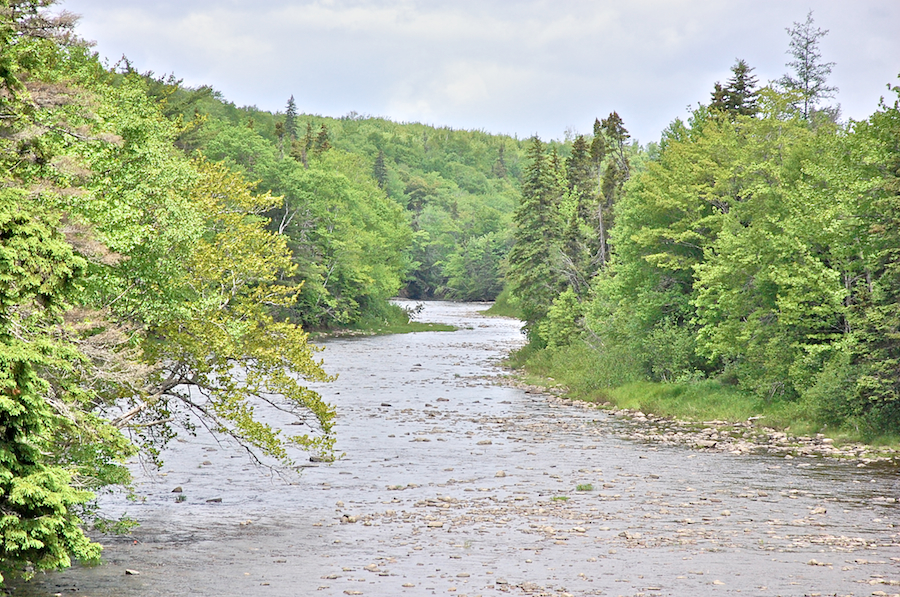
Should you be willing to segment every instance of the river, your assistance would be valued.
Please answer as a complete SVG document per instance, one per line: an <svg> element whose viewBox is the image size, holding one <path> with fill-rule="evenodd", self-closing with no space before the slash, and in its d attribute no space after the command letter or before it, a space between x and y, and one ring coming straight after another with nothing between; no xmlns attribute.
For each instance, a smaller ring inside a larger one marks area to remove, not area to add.
<svg viewBox="0 0 900 597"><path fill-rule="evenodd" d="M328 372L340 374L336 383L315 386L337 408L338 462L303 466L300 476L283 478L253 464L239 448L203 434L182 439L165 452L162 471L136 468L140 500L132 502L116 495L102 498L103 507L112 515L127 513L142 524L128 536L98 537L105 547L105 565L43 574L11 593L20 597L74 596L344 596L632 595L689 596L716 595L900 595L900 477L896 468L822 459L707 452L624 439L623 427L635 424L593 408L583 408L498 383L498 360L523 342L516 320L480 316L485 305L427 302L421 320L453 324L459 331L329 340L322 355Z"/></svg>

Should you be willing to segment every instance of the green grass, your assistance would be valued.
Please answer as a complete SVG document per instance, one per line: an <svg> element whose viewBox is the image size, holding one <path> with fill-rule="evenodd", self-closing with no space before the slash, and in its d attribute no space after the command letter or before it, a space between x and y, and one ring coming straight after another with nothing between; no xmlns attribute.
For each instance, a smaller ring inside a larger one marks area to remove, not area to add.
<svg viewBox="0 0 900 597"><path fill-rule="evenodd" d="M690 421L719 421L739 422L754 418L758 425L786 431L795 436L810 436L821 432L834 439L835 443L860 442L876 446L897 448L900 444L900 433L875 433L861 421L848 420L837 426L829 425L820 408L810 401L760 398L736 386L715 379L666 383L641 381L638 369L627 354L602 355L583 342L559 348L538 350L528 345L510 356L506 364L525 371L524 382L537 386L565 388L568 397L602 404L609 403L615 407L636 410L649 414Z"/></svg>
<svg viewBox="0 0 900 597"><path fill-rule="evenodd" d="M553 501L560 501L564 502L569 500L570 498L567 496L555 496L550 499Z"/></svg>
<svg viewBox="0 0 900 597"><path fill-rule="evenodd" d="M456 327L443 324L414 321L408 312L398 305L388 303L363 313L359 320L353 324L342 328L316 331L311 334L314 338L351 336L358 335L381 335L437 331L456 331Z"/></svg>
<svg viewBox="0 0 900 597"><path fill-rule="evenodd" d="M521 319L521 313L517 304L511 296L509 289L505 288L495 300L492 306L483 312L486 315L511 317Z"/></svg>
<svg viewBox="0 0 900 597"><path fill-rule="evenodd" d="M593 490L593 485L591 484L580 484L576 486L576 491L583 492L588 492Z"/></svg>

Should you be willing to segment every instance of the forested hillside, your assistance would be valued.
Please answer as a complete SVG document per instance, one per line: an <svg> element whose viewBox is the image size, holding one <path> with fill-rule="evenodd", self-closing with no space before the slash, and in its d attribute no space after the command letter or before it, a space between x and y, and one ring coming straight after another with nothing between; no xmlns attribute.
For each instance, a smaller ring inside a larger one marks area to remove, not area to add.
<svg viewBox="0 0 900 597"><path fill-rule="evenodd" d="M510 221L517 202L525 143L511 137L411 123L405 124L353 114L338 119L301 113L293 98L287 98L284 112L275 114L233 106L210 88L185 89L176 78L145 74L150 93L160 101L166 115L189 127L178 142L188 153L198 152L215 161L223 161L286 202L280 213L269 213L274 228L290 237L305 286L295 314L306 325L327 326L351 323L397 292L412 298L493 299L503 287L503 260L512 243ZM363 242L357 246L337 245L324 237ZM337 220L322 217L327 210L337 211ZM134 72L126 63L119 70ZM297 209L311 210L305 217ZM364 204L375 207L366 212Z"/></svg>
<svg viewBox="0 0 900 597"><path fill-rule="evenodd" d="M738 405L731 416L763 415L771 424L792 425L815 433L827 429L869 439L900 432L900 236L900 110L895 86L878 111L865 121L841 123L826 100L834 94L827 81L832 65L821 60L817 44L823 34L809 19L791 28L789 75L761 87L746 62L738 60L727 83L715 85L707 102L694 110L687 122L674 120L639 171L628 166L635 159L622 149L627 134L614 115L598 124L592 139L577 138L570 157L563 163L533 140L525 169L522 200L516 214L516 240L509 261L509 279L527 324L531 367L571 386L584 396L602 400L615 395L614 389L637 384L649 405L653 394L675 396L699 389ZM706 414L686 403L679 412Z"/></svg>
<svg viewBox="0 0 900 597"><path fill-rule="evenodd" d="M493 300L505 286L524 319L530 346L518 357L593 399L638 382L726 395L750 409L779 409L819 429L849 430L868 438L898 432L900 409L900 109L893 95L867 121L843 123L829 105L828 64L819 60L812 20L793 29L791 73L762 87L742 60L686 122L674 120L657 145L638 146L616 111L596 120L592 134L552 143L352 115L338 118L304 114L291 97L277 114L231 104L209 87L186 88L175 77L141 73L125 60L110 68L76 34L73 16L53 13L53 0L0 1L0 556L2 572L56 568L100 555L82 527L99 521L92 492L130 483L125 460L139 452L153 459L176 433L201 428L235 438L252 456L288 464L304 450L331 457L335 411L305 384L329 380L306 333L392 317L391 297ZM290 436L263 422L265 413L298 423Z"/></svg>
<svg viewBox="0 0 900 597"><path fill-rule="evenodd" d="M300 114L291 97L279 115L232 105L208 87L185 89L175 77L140 73L124 59L110 68L76 35L74 16L54 11L54 0L13 0L0 4L0 396L0 506L0 567L6 572L67 566L72 558L95 560L100 549L83 535L83 524L110 525L95 511L93 492L130 483L125 460L139 452L153 460L177 433L202 428L234 438L254 457L287 464L304 450L331 457L333 409L304 384L328 379L305 332L404 316L386 300L393 296L491 299L502 289L503 262L512 242L509 224L517 201L523 144L509 137L353 116L337 119ZM286 434L261 421L266 414L296 421L300 433Z"/></svg>

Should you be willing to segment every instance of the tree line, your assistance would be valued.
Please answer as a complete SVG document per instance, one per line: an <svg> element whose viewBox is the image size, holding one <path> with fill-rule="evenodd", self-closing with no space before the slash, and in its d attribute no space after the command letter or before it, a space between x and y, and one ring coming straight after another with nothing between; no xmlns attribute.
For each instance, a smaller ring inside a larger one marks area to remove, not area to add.
<svg viewBox="0 0 900 597"><path fill-rule="evenodd" d="M896 98L862 121L838 122L838 109L824 103L837 91L826 81L833 65L822 61L817 44L826 32L816 28L811 16L789 29L790 74L761 87L748 64L738 59L726 84L717 83L707 103L693 110L687 121L674 120L657 144L644 149L628 145L625 129L615 113L595 124L593 138L577 138L567 159L545 150L538 138L531 141L516 220L515 244L509 256L509 283L522 311L531 349L589 359L590 383L600 389L642 380L691 384L711 379L741 389L749 399L797 404L821 427L851 428L867 438L900 430L900 279L900 220L900 112Z"/></svg>
<svg viewBox="0 0 900 597"><path fill-rule="evenodd" d="M810 20L791 29L792 75L760 89L748 65L738 60L731 77L685 122L673 121L658 144L635 144L617 112L595 122L592 134L552 143L349 114L339 119L301 113L293 96L279 114L233 104L209 87L187 88L176 77L137 72L125 58L110 68L76 35L73 15L52 12L54 0L6 0L0 4L0 521L0 568L5 573L49 569L99 557L99 547L84 535L85 524L106 529L128 521L106 521L96 509L95 491L130 484L126 461L138 453L155 459L177 432L202 427L231 436L254 457L289 463L297 449L331 454L334 410L306 385L327 379L306 332L390 316L389 296L492 300L506 284L521 307L531 347L564 355L575 347L590 355L596 385L610 386L641 378L673 383L719 378L769 400L804 401L829 423L896 430L898 411L898 218L900 113L896 104L885 104L866 121L843 124L823 101L833 92L815 42L822 34ZM298 420L300 433L288 435L263 422L260 412Z"/></svg>

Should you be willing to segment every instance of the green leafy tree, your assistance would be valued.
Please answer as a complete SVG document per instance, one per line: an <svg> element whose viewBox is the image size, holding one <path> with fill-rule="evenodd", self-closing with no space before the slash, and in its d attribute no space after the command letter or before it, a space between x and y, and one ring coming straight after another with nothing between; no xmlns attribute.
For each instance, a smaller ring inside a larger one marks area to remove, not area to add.
<svg viewBox="0 0 900 597"><path fill-rule="evenodd" d="M62 404L64 397L54 393L42 374L45 368L66 367L83 357L72 347L54 339L54 329L87 263L75 254L58 230L58 221L28 201L24 192L8 188L0 191L0 314L0 427L3 431L0 441L0 570L7 574L29 564L38 570L68 566L72 557L87 561L99 560L100 546L89 541L82 531L78 511L94 497L91 493L73 487L73 469L53 463L49 458L62 414L55 411L51 404Z"/></svg>
<svg viewBox="0 0 900 597"><path fill-rule="evenodd" d="M856 130L857 144L862 150L852 153L851 163L856 171L855 180L869 180L874 183L868 193L854 193L854 197L862 200L858 211L863 228L861 237L870 240L869 257L856 272L861 283L856 285L849 321L855 341L852 352L852 361L859 373L850 406L852 414L864 416L870 428L876 432L886 430L895 431L900 425L900 233L900 111L900 103L897 99L890 106L882 102L881 108L867 122L859 123ZM891 89L900 97L900 85Z"/></svg>
<svg viewBox="0 0 900 597"><path fill-rule="evenodd" d="M443 275L447 278L446 289L441 293L448 298L467 301L476 300L481 301L494 299L502 290L504 283L501 266L503 257L507 251L507 243L501 234L490 232L482 236L470 238L464 241L460 247L449 256L443 264Z"/></svg>

